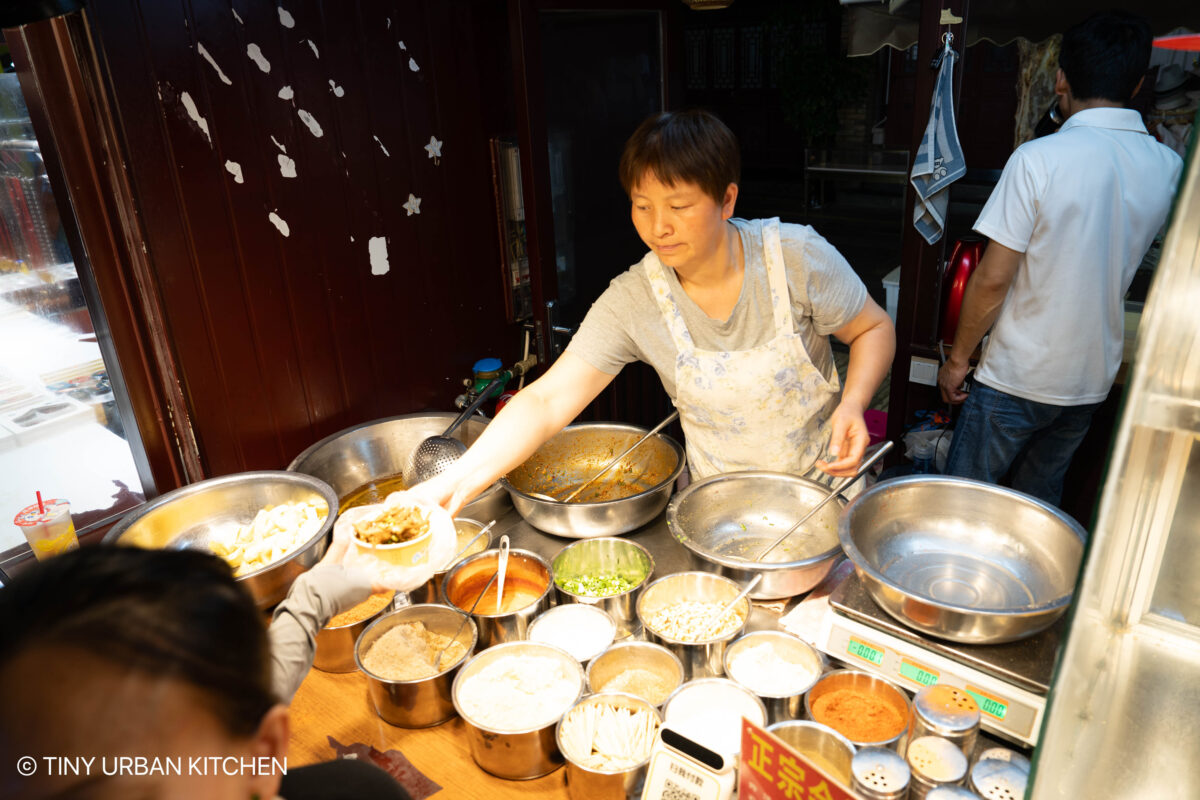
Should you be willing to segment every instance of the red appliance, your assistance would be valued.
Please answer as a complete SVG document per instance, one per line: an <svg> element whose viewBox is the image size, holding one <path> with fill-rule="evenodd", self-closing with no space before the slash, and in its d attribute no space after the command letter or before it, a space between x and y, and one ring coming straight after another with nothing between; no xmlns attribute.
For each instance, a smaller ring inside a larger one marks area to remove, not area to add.
<svg viewBox="0 0 1200 800"><path fill-rule="evenodd" d="M986 243L984 238L971 236L956 241L941 277L941 296L939 334L939 340L948 345L953 343L959 320L961 308L969 279L981 260Z"/></svg>

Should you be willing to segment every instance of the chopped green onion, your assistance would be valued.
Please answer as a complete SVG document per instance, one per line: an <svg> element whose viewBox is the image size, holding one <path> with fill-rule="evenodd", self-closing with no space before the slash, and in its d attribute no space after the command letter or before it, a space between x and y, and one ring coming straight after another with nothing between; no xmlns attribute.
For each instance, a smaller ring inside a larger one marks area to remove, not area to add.
<svg viewBox="0 0 1200 800"><path fill-rule="evenodd" d="M590 575L571 578L559 578L557 582L560 588L574 595L593 597L606 597L624 593L635 587L640 580L609 573L611 574Z"/></svg>

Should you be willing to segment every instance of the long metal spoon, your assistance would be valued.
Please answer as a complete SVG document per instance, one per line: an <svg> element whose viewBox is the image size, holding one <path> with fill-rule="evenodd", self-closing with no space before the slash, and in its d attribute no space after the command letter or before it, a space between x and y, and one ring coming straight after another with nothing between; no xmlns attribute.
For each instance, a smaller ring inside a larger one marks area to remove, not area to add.
<svg viewBox="0 0 1200 800"><path fill-rule="evenodd" d="M498 568L497 572L498 576L498 588L496 602L496 613L502 613L502 602L505 579L509 555L510 545L509 536L506 534L501 537L499 545Z"/></svg>
<svg viewBox="0 0 1200 800"><path fill-rule="evenodd" d="M497 570L490 578L467 612L463 616L463 618L454 634L443 648L439 652L433 664L433 669L437 672L439 668L442 657L446 651L457 639L467 621L474 612L476 608L488 590L496 580L499 573Z"/></svg>
<svg viewBox="0 0 1200 800"><path fill-rule="evenodd" d="M836 488L830 490L829 494L812 508L784 533L763 550L754 560L760 561L819 511L828 503L843 492L847 488L863 476L872 465L892 448L893 444L890 440L882 443L874 453L862 463L857 472Z"/></svg>
<svg viewBox="0 0 1200 800"><path fill-rule="evenodd" d="M447 569L456 563L471 546L483 536L496 524L497 520L493 520L472 537L464 547L449 560L448 560L442 569Z"/></svg>
<svg viewBox="0 0 1200 800"><path fill-rule="evenodd" d="M609 462L599 471L574 489L571 493L561 500L547 494L536 492L526 492L537 499L557 503L568 503L578 495L581 491L607 472L630 453L677 418L679 414L678 410L673 410L668 416L640 438L632 445Z"/></svg>
<svg viewBox="0 0 1200 800"><path fill-rule="evenodd" d="M701 641L707 638L707 634L715 627L717 627L726 614L739 602L744 598L760 583L763 578L763 573L759 572L749 582L738 595L737 595L716 613L710 620L708 624L703 630Z"/></svg>

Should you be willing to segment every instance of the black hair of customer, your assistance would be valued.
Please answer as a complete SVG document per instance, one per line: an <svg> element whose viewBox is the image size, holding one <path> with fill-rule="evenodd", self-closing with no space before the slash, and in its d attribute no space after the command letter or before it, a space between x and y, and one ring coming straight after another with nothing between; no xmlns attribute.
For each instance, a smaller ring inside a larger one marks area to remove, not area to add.
<svg viewBox="0 0 1200 800"><path fill-rule="evenodd" d="M154 550L99 545L84 547L39 563L19 574L0 593L0 668L28 649L47 645L74 648L145 675L180 680L208 695L211 710L231 735L242 737L254 734L267 711L277 702L270 689L270 659L265 627L252 597L234 578L228 564L213 555L191 550Z"/></svg>
<svg viewBox="0 0 1200 800"><path fill-rule="evenodd" d="M1146 19L1124 11L1111 11L1096 14L1068 29L1063 35L1059 62L1075 98L1079 100L1105 100L1125 104L1131 100L1140 80L1148 68L1152 45L1152 36Z"/></svg>

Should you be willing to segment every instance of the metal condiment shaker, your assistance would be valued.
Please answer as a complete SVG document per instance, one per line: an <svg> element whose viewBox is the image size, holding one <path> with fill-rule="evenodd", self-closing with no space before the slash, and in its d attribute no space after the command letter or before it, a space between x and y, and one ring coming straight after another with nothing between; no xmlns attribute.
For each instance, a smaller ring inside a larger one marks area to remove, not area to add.
<svg viewBox="0 0 1200 800"><path fill-rule="evenodd" d="M981 715L977 703L970 694L959 688L943 684L938 684L921 689L916 694L913 701L914 718L911 740L928 735L941 737L955 743L969 759L972 754L980 727Z"/></svg>
<svg viewBox="0 0 1200 800"><path fill-rule="evenodd" d="M962 784L967 775L968 760L956 743L936 736L923 736L910 741L907 751L907 761L912 773L909 800L924 800L931 789L941 786L958 786Z"/></svg>
<svg viewBox="0 0 1200 800"><path fill-rule="evenodd" d="M890 748L874 747L866 747L858 750L851 761L852 789L865 800L904 800L908 793L910 781L910 769L904 758Z"/></svg>
<svg viewBox="0 0 1200 800"><path fill-rule="evenodd" d="M990 800L1010 800L1024 797L1030 766L1028 759L1014 752L994 753L994 750L987 750L972 768L970 773L969 784L972 790L981 797Z"/></svg>

